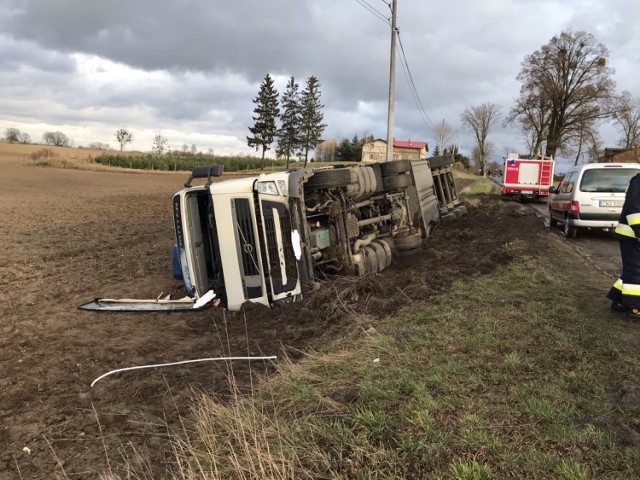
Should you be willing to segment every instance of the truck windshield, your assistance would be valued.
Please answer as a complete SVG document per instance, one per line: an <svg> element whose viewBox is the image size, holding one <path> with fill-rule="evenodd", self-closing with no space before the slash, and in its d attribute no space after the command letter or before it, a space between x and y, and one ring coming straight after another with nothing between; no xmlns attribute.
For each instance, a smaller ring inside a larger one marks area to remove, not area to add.
<svg viewBox="0 0 640 480"><path fill-rule="evenodd" d="M185 277L185 285L189 294L194 294L193 289L197 290L197 295L203 295L212 288L222 303L226 303L226 295L224 289L224 278L222 268L222 260L219 249L218 233L211 195L205 190L199 190L185 194L185 219L180 218L180 207L174 205L174 213L178 246L180 250L182 266L187 264L186 256L190 256L192 268L192 278ZM174 197L174 203L179 202L179 196ZM182 231L183 225L188 234Z"/></svg>
<svg viewBox="0 0 640 480"><path fill-rule="evenodd" d="M601 192L624 193L632 177L636 174L640 172L638 169L624 168L598 168L585 170L583 174L580 186L580 190L584 192Z"/></svg>

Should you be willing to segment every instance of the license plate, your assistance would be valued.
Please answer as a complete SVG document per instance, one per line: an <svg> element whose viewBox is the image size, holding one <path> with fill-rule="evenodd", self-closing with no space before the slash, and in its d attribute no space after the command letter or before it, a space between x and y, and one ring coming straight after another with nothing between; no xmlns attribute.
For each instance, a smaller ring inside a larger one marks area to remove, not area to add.
<svg viewBox="0 0 640 480"><path fill-rule="evenodd" d="M623 201L621 200L603 200L599 201L599 206L602 207L622 207L623 205Z"/></svg>

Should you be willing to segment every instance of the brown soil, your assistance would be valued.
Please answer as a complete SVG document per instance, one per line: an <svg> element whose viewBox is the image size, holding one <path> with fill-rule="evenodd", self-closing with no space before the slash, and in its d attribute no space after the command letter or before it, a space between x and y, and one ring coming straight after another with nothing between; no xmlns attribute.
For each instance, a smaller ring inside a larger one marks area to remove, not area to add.
<svg viewBox="0 0 640 480"><path fill-rule="evenodd" d="M261 307L247 308L244 314L225 314L219 310L166 314L93 313L77 310L76 305L97 296L157 297L160 293L182 295L181 284L171 278L170 253L173 237L170 198L186 178L186 174L131 174L40 168L0 159L0 346L0 478L95 478L110 468L119 473L126 459L135 465L139 461L133 451L148 459L151 476L157 478L173 460L167 432L181 430L179 415L188 416L193 389L224 394L227 390L227 367L216 362L123 373L104 378L92 390L89 385L97 376L116 368L228 355L276 355L283 349L302 351L338 334L345 326L345 312L353 311L379 319L412 302L427 299L447 289L454 280L489 272L510 260L503 247L516 239L533 239L545 229L533 212L515 203L502 209L491 200L471 209L466 217L439 227L418 255L402 259L379 276L357 279L342 278L329 281L305 302L272 311ZM247 363L233 363L234 375L241 388L250 382ZM254 362L252 369L264 372L266 365Z"/></svg>

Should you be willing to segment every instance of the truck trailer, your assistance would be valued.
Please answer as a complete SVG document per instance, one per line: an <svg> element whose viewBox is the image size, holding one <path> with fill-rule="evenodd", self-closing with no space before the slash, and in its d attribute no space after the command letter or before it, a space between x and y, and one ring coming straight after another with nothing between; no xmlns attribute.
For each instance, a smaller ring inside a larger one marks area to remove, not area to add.
<svg viewBox="0 0 640 480"><path fill-rule="evenodd" d="M392 264L395 257L418 253L423 241L440 221L442 211L459 215L466 213L457 199L454 186L439 181L436 186L429 161L423 160L400 160L366 165L308 168L263 174L251 177L213 181L223 173L221 165L196 167L182 189L172 199L176 243L174 247L174 276L183 280L187 296L180 299L96 299L78 307L91 310L186 310L200 308L210 303L232 311L239 310L246 301L273 307L300 300L317 286L317 279L335 275L362 275L380 272ZM438 196L450 199L444 210ZM192 185L193 179L204 179L204 185ZM440 162L436 168L440 176L445 165ZM447 196L438 191L447 188Z"/></svg>

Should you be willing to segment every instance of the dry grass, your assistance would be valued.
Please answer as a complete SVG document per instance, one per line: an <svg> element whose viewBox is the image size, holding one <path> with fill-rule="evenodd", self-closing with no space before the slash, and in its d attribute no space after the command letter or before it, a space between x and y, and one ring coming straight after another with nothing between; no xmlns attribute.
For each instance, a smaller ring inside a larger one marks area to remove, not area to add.
<svg viewBox="0 0 640 480"><path fill-rule="evenodd" d="M85 148L61 147L41 145L42 144L24 144L0 142L0 162L25 165L49 166L61 168L67 168L84 170L107 171L114 171L131 172L131 169L119 168L111 168L105 165L101 165L91 161L95 156L106 153L104 150L100 150ZM130 155L143 154L140 152L129 152L109 151L110 154L119 155Z"/></svg>

